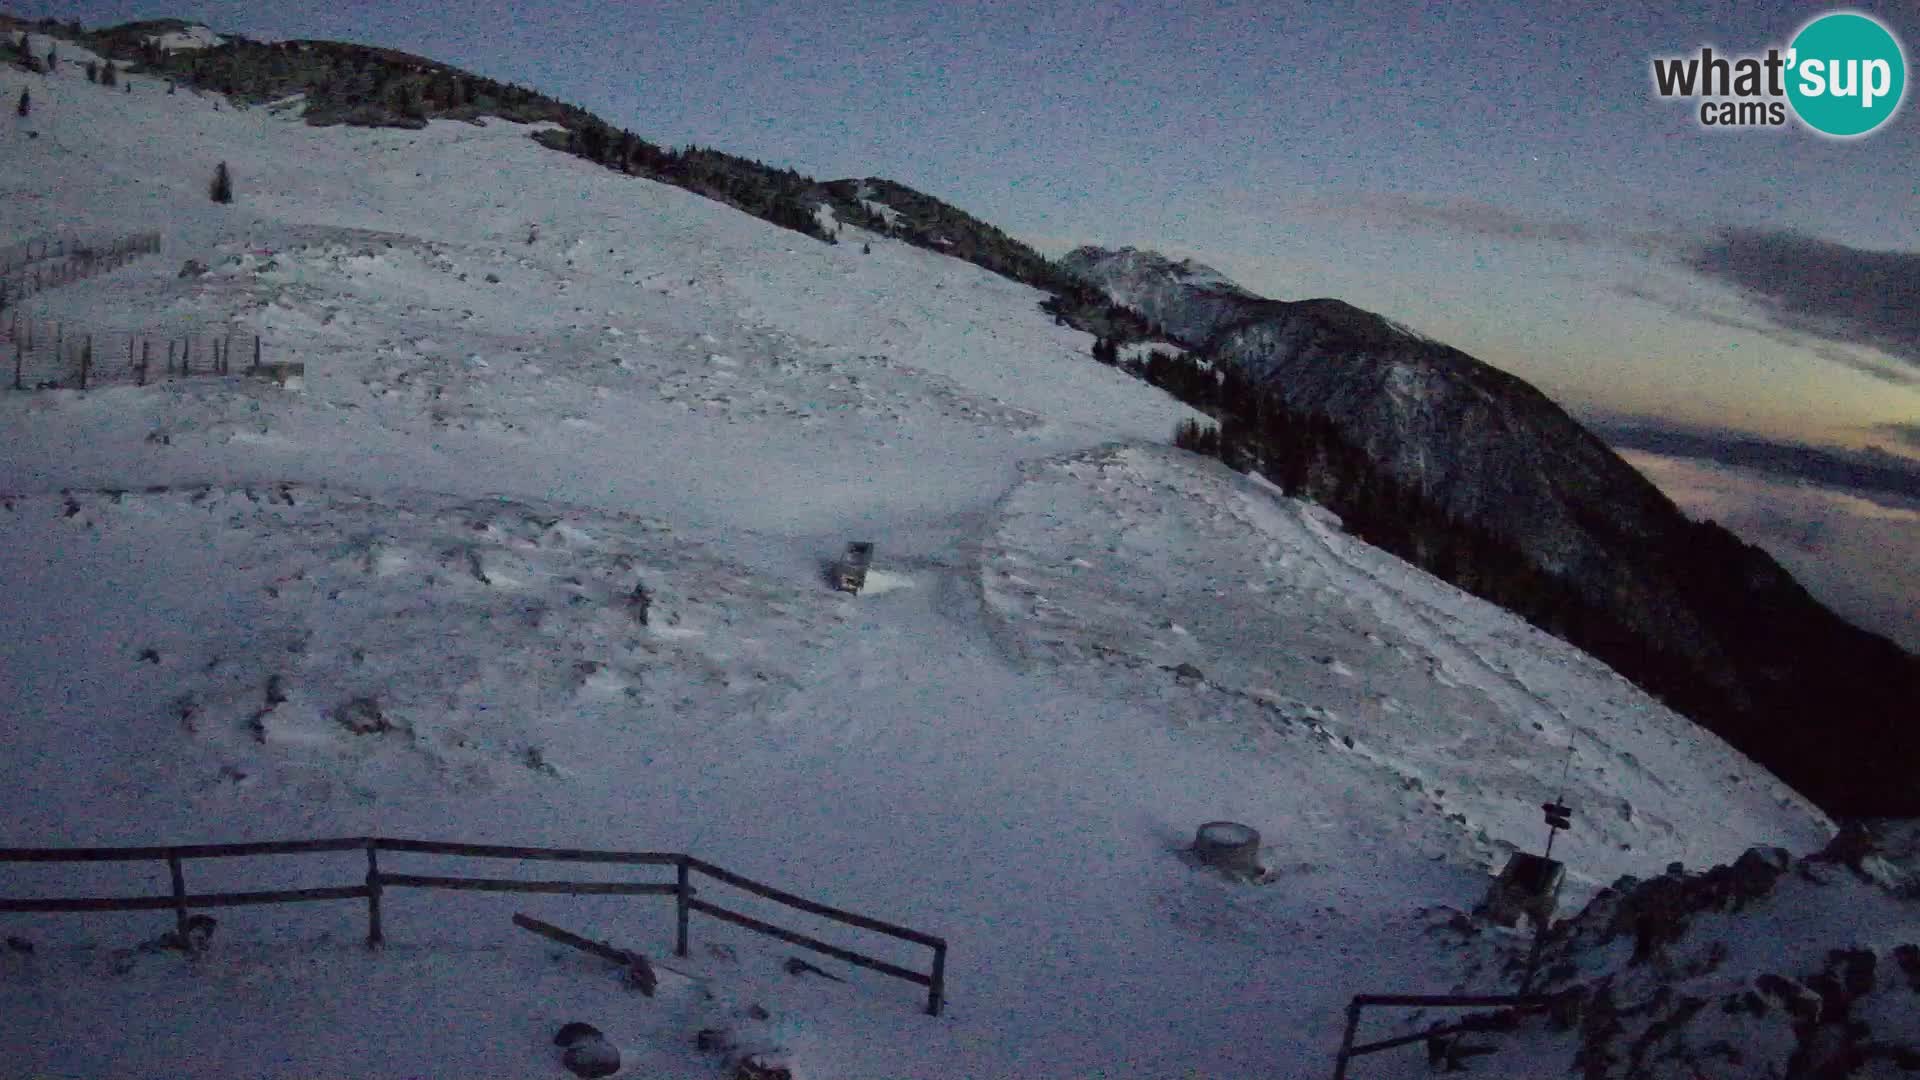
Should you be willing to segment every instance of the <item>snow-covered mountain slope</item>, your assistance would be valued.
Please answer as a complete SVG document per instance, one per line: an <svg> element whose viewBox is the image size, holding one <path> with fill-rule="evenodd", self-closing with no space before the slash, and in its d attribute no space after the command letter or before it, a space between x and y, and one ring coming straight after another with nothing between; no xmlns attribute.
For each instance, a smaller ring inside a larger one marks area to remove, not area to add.
<svg viewBox="0 0 1920 1080"><path fill-rule="evenodd" d="M1302 728L1380 768L1469 835L1474 856L1494 870L1515 846L1533 849L1544 837L1538 806L1565 791L1584 811L1571 873L1597 884L1645 863L1650 849L1699 866L1740 847L1744 830L1671 812L1677 799L1736 808L1726 821L1764 817L1805 804L1780 783L1728 763L1726 747L1695 741L1628 683L1583 653L1340 532L1336 517L1214 463L1168 448L1100 449L1038 465L1003 505L985 568L986 606L1004 621L1015 653L1062 677L1123 696L1165 697L1168 720L1242 741ZM1183 664L1199 671L1181 684L1170 673Z"/></svg>
<svg viewBox="0 0 1920 1080"><path fill-rule="evenodd" d="M1207 269L1142 251L1080 248L1062 261L1069 271L1204 354L1252 389L1236 389L1221 410L1250 432L1265 427L1249 397L1296 428L1324 422L1369 463L1360 476L1384 474L1410 494L1389 506L1368 505L1366 480L1351 475L1313 492L1352 517L1358 530L1386 537L1402 521L1412 536L1381 542L1586 647L1770 769L1830 812L1859 816L1920 816L1920 741L1907 721L1920 694L1920 662L1885 639L1848 624L1811 597L1777 562L1716 524L1691 520L1649 480L1539 390L1462 352L1335 299L1277 301L1251 296ZM1259 449L1257 436L1246 455L1282 458L1261 466L1278 478L1297 449ZM1523 588L1496 583L1520 567L1537 576ZM1463 554L1440 554L1448 544L1462 544Z"/></svg>
<svg viewBox="0 0 1920 1080"><path fill-rule="evenodd" d="M949 938L949 1012L930 1020L910 987L842 969L847 985L780 974L787 947L703 920L687 967L717 990L715 1002L634 998L586 963L551 963L497 897L415 893L389 901L385 954L359 955L355 904L229 909L206 959L111 952L162 930L157 916L6 917L5 931L36 943L0 965L0 1057L14 1071L68 1075L552 1075L554 1026L582 1018L622 1041L637 1074L717 1076L692 1032L750 1003L803 1077L1309 1075L1325 1068L1349 993L1451 987L1462 976L1417 909L1471 906L1503 851L1539 841L1534 805L1557 788L1571 739L1575 830L1560 841L1580 894L1616 875L1732 858L1751 843L1817 848L1829 823L1749 762L1579 654L1345 536L1325 513L1160 444L1186 409L1087 357L1088 337L1053 325L1030 288L876 235L829 247L672 188L622 177L537 146L515 125L436 124L417 132L322 129L132 77L132 94L4 69L0 96L32 85L33 115L4 121L0 229L16 237L161 231L165 254L27 300L28 314L94 332L231 326L263 335L267 360L306 364L302 390L239 377L0 396L0 746L0 845L194 842L365 833L625 849L683 850L796 892ZM658 955L672 948L664 904L602 899L526 901L539 916ZM1263 829L1275 882L1253 888L1198 874L1174 852L1216 817ZM154 892L166 874L140 866L0 866L0 894ZM350 862L193 866L196 889L355 880ZM851 538L879 544L872 589L855 598L826 590L822 566ZM205 188L220 160L234 171L236 203L212 204ZM750 912L814 933L808 919L729 894Z"/></svg>

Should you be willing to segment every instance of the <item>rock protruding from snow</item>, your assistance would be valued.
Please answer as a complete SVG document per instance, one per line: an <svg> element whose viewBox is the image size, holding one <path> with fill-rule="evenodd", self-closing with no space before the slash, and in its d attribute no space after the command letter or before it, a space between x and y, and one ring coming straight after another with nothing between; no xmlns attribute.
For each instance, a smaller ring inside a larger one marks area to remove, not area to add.
<svg viewBox="0 0 1920 1080"><path fill-rule="evenodd" d="M619 1050L606 1040L604 1034L591 1024L576 1021L565 1024L555 1035L554 1044L563 1047L562 1065L576 1076L592 1078L609 1076L620 1070L621 1062Z"/></svg>
<svg viewBox="0 0 1920 1080"><path fill-rule="evenodd" d="M793 1080L793 1071L787 1063L775 1056L755 1054L739 1060L733 1080Z"/></svg>
<svg viewBox="0 0 1920 1080"><path fill-rule="evenodd" d="M596 1078L609 1076L619 1071L622 1059L617 1048L602 1039L591 1039L578 1042L566 1048L562 1056L562 1065L575 1075L584 1078Z"/></svg>
<svg viewBox="0 0 1920 1080"><path fill-rule="evenodd" d="M338 708L334 714L336 720L351 733L358 735L379 733L391 730L392 726L386 719L376 699L371 697L356 697Z"/></svg>
<svg viewBox="0 0 1920 1080"><path fill-rule="evenodd" d="M556 1046L567 1047L584 1040L598 1040L604 1038L603 1033L596 1026L580 1021L572 1021L562 1026L552 1040Z"/></svg>

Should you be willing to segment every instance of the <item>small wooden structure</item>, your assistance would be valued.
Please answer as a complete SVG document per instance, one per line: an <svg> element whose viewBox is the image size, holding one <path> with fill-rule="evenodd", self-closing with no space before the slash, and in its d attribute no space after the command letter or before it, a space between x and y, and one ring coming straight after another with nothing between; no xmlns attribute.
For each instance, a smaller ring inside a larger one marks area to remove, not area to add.
<svg viewBox="0 0 1920 1080"><path fill-rule="evenodd" d="M871 562L874 546L873 542L849 542L841 560L834 566L832 574L833 587L840 591L857 594L864 587Z"/></svg>
<svg viewBox="0 0 1920 1080"><path fill-rule="evenodd" d="M1549 925L1557 907L1557 897L1565 876L1565 868L1562 862L1524 852L1515 852L1489 889L1481 911L1491 921L1510 927L1516 926L1523 916L1531 919L1536 929L1543 930Z"/></svg>

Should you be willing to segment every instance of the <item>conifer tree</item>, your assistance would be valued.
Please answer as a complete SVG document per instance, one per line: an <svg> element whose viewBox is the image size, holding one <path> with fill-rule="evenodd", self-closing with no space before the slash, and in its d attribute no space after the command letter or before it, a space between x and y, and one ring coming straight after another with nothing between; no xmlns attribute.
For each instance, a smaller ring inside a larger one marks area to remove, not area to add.
<svg viewBox="0 0 1920 1080"><path fill-rule="evenodd" d="M226 204L233 202L233 193L230 173L226 162L221 162L218 166L210 188L210 195L213 201Z"/></svg>
<svg viewBox="0 0 1920 1080"><path fill-rule="evenodd" d="M27 88L23 87L18 100L16 108L16 112L19 117L25 117L29 116L31 108L31 101L29 92Z"/></svg>
<svg viewBox="0 0 1920 1080"><path fill-rule="evenodd" d="M119 84L116 65L111 60L103 62L100 74L100 84L111 88Z"/></svg>

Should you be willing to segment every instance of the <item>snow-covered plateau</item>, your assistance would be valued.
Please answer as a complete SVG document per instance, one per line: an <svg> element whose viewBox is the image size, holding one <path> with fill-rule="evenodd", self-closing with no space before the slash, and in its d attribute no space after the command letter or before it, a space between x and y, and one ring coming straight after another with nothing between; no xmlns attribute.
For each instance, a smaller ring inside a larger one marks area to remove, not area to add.
<svg viewBox="0 0 1920 1080"><path fill-rule="evenodd" d="M1041 294L962 262L849 228L830 246L692 195L541 148L517 124L436 122L419 131L307 127L294 116L129 76L132 92L2 68L0 101L31 87L32 113L0 131L0 233L19 240L159 232L162 253L25 299L20 313L107 341L137 331L259 334L266 362L305 365L297 388L235 375L0 394L0 846L136 845L366 835L689 853L788 891L947 938L947 1009L929 1018L919 989L701 917L689 959L674 959L672 900L388 893L383 950L367 951L360 903L226 908L203 956L128 949L172 926L172 914L6 915L0 961L0 1074L41 1076L559 1076L554 1029L586 1020L622 1050L625 1076L723 1076L694 1033L729 1024L805 1077L1325 1076L1353 993L1512 992L1514 977L1436 927L1434 912L1471 910L1508 854L1545 841L1538 804L1562 796L1576 814L1554 850L1570 867L1564 913L1619 877L1730 862L1753 844L1817 851L1833 825L1770 775L1575 649L1350 537L1326 511L1165 444L1186 407L1088 356L1091 340L1038 310ZM165 894L165 864L0 864L0 896ZM357 856L193 862L195 890L354 883ZM624 989L614 969L513 928L517 910L673 963L654 998ZM1219 818L1259 828L1269 883L1230 883L1178 857L1200 823ZM715 885L713 895L758 917L917 966L918 954ZM833 592L825 570L850 539L878 545L866 593ZM1570 1069L1571 1041L1533 1048L1521 1073L1477 1060L1493 1076ZM1415 1048L1367 1059L1369 1078L1424 1073ZM218 162L234 176L231 206L207 198ZM796 953L847 980L786 974ZM418 858L415 872L474 872Z"/></svg>

